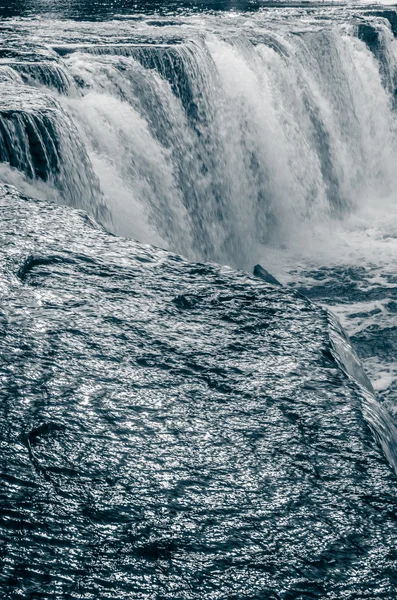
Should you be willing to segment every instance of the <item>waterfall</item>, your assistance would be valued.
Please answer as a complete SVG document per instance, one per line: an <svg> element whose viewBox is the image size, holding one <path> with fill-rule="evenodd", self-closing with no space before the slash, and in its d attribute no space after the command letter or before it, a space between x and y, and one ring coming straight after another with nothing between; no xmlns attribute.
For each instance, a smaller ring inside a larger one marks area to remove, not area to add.
<svg viewBox="0 0 397 600"><path fill-rule="evenodd" d="M41 102L39 109L10 111L2 101L0 159L34 180L48 181L58 190L61 200L94 212L91 207L106 206L113 216L110 226L117 233L171 248L195 259L213 260L248 269L260 258L263 244L284 245L298 232L309 231L316 223L337 221L366 205L390 202L397 184L397 136L394 122L397 54L395 48L396 12L367 10L341 15L331 7L332 19L307 23L301 14L287 22L265 11L246 16L237 14L189 16L177 23L154 27L150 22L122 32L116 40L107 30L89 38L86 26L80 24L80 40L69 43L60 39L51 45L51 60L14 60L11 71L15 74L14 97L24 97L34 89Z"/></svg>
<svg viewBox="0 0 397 600"><path fill-rule="evenodd" d="M2 179L11 183L15 182L14 170L24 174L27 179L46 183L49 190L48 195L52 194L63 202L92 212L98 219L105 218L107 210L102 201L100 188L85 149L81 143L75 126L54 97L14 81L0 81L0 162L10 166L9 170L2 168Z"/></svg>

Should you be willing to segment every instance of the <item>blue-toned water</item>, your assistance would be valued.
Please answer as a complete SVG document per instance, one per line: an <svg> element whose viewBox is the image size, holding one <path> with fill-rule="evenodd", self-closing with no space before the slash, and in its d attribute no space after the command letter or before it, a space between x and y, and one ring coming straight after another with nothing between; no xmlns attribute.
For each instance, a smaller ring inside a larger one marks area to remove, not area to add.
<svg viewBox="0 0 397 600"><path fill-rule="evenodd" d="M1 388L0 591L6 599L308 599L395 599L397 590L396 503L397 275L397 142L396 119L397 59L397 13L393 7L344 4L272 4L264 2L93 3L31 1L0 5L0 190ZM250 274L259 262L284 285L272 285ZM339 317L350 340L327 308Z"/></svg>

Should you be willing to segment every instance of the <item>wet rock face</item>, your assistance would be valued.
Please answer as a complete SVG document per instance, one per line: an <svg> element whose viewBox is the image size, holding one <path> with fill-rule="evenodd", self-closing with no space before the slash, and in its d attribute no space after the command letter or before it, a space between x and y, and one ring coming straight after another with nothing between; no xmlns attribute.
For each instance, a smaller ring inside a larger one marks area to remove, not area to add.
<svg viewBox="0 0 397 600"><path fill-rule="evenodd" d="M256 264L253 270L253 274L257 277L258 277L270 284L280 286L281 284L274 276L261 266L262 265Z"/></svg>
<svg viewBox="0 0 397 600"><path fill-rule="evenodd" d="M341 371L330 350L327 314L285 288L277 288L245 273L206 264L191 264L170 253L107 235L76 211L24 198L11 189L2 190L0 214L1 291L2 295L0 376L1 380L0 590L8 598L234 598L393 598L396 581L396 479L362 415L363 394L359 386Z"/></svg>

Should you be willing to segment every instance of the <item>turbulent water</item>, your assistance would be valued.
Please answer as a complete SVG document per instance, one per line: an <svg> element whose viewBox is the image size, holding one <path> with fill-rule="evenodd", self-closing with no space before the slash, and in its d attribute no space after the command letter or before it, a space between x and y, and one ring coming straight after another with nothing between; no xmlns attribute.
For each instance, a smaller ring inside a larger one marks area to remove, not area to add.
<svg viewBox="0 0 397 600"><path fill-rule="evenodd" d="M0 369L2 388L0 526L0 588L9 599L202 598L226 599L395 598L397 586L396 508L397 430L397 267L397 11L391 7L324 4L267 4L263 2L127 3L109 4L14 2L0 7L0 140L2 343ZM279 289L247 274L259 261L285 285ZM332 307L350 335L352 346L334 317L320 306Z"/></svg>

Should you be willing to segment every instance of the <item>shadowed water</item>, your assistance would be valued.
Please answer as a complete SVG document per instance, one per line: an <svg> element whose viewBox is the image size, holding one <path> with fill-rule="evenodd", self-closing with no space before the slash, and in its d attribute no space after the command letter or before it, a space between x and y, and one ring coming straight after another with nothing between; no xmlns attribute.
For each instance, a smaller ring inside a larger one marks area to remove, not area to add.
<svg viewBox="0 0 397 600"><path fill-rule="evenodd" d="M241 272L209 264L190 264L173 254L106 234L83 214L20 196L14 189L1 192L2 344L0 371L2 382L0 528L1 562L0 588L6 598L165 598L393 598L396 582L396 479L371 431L393 451L393 439L388 442L383 414L370 393L342 370L343 360L355 361L347 342L343 355L337 352L327 313L301 296Z"/></svg>

